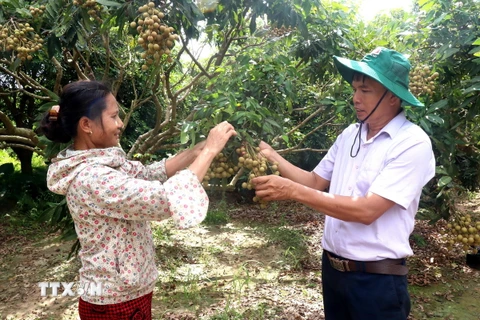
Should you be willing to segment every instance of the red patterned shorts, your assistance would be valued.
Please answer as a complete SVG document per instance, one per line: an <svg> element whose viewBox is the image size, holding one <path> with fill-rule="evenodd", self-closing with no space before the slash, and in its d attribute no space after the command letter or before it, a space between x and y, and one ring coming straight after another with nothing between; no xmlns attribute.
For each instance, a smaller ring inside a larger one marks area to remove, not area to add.
<svg viewBox="0 0 480 320"><path fill-rule="evenodd" d="M152 300L152 292L146 295L133 300L116 304L100 305L93 304L83 301L80 297L79 302L79 315L81 320L151 320L152 318L151 314Z"/></svg>

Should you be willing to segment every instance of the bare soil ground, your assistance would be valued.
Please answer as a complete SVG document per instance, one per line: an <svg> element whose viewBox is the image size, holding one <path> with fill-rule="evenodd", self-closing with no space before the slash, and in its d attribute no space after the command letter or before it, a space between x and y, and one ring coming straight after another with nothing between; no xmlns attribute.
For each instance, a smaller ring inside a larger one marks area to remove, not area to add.
<svg viewBox="0 0 480 320"><path fill-rule="evenodd" d="M204 225L188 230L179 231L171 229L169 223L154 223L154 231L157 247L158 267L160 274L153 301L153 314L156 319L323 319L320 273L321 239L323 223L323 217L308 208L294 203L284 202L262 209L250 204L229 204L228 222L215 225ZM41 296L38 282L53 281L75 282L80 264L77 258L66 259L73 242L56 242L56 234L48 234L45 229L23 229L20 225L15 228L6 221L0 225L0 319L77 319L78 296ZM459 250L449 251L445 249L445 240L441 233L445 223L440 222L434 225L418 221L411 242L416 256L409 258L412 309L411 320L430 319L449 319L470 320L479 319L480 272L465 266L465 254ZM462 209L478 213L478 199L466 205ZM302 243L306 244L306 252L297 250Z"/></svg>

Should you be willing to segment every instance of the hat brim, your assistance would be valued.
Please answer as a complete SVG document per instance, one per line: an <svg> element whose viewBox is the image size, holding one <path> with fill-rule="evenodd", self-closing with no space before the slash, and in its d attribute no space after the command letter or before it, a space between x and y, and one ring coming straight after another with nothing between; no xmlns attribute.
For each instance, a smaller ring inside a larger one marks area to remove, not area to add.
<svg viewBox="0 0 480 320"><path fill-rule="evenodd" d="M352 60L340 57L334 56L334 62L338 70L342 76L348 83L352 84L354 72L358 72L364 74L372 78L380 83L384 86L390 91L397 96L402 100L402 104L405 103L405 104L417 107L424 107L424 104L419 101L410 91L402 86L395 83L391 81L387 78L373 69L365 62Z"/></svg>

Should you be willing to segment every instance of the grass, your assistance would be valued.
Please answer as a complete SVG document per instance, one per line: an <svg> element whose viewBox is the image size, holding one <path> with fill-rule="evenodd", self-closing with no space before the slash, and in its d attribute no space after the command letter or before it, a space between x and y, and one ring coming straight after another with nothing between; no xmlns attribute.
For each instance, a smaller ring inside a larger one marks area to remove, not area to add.
<svg viewBox="0 0 480 320"><path fill-rule="evenodd" d="M302 261L308 253L307 239L300 231L287 226L254 223L244 224L238 221L232 222L227 202L223 200L212 205L206 219L199 227L188 230L173 230L168 223L156 224L152 227L159 265L160 276L157 285L160 301L158 313L163 314L191 314L193 319L266 319L267 315L272 317L280 311L259 299L253 305L250 300L250 296L257 294L257 289L265 285L277 283L281 274L293 270L300 270ZM310 282L301 279L289 280L304 288L298 290L298 297L316 300L309 292ZM214 307L216 311L207 315L201 314ZM283 293L285 298L290 298L288 290Z"/></svg>
<svg viewBox="0 0 480 320"><path fill-rule="evenodd" d="M264 320L267 315L273 312L269 308L267 304L261 303L252 308L248 308L246 311L240 312L229 306L225 308L225 310L220 311L216 314L210 317L210 320L246 320L244 319L251 320Z"/></svg>
<svg viewBox="0 0 480 320"><path fill-rule="evenodd" d="M293 269L297 269L301 267L301 262L308 254L308 248L305 236L301 232L301 231L286 227L267 227L264 231L270 243L278 245L283 249L283 261L285 265Z"/></svg>
<svg viewBox="0 0 480 320"><path fill-rule="evenodd" d="M427 313L431 318L440 319L450 319L473 320L478 320L478 296L469 294L473 290L467 290L469 286L477 286L478 282L459 281L456 279L445 279L446 281L425 287L414 286L410 286L409 290L415 303L412 315L416 315L421 319L422 314L425 314L424 310L431 310ZM477 293L480 292L477 288Z"/></svg>
<svg viewBox="0 0 480 320"><path fill-rule="evenodd" d="M225 200L221 200L220 202L212 206L210 210L208 211L207 215L202 223L203 225L210 226L215 226L224 225L228 223L229 222L228 209L228 205L226 201Z"/></svg>

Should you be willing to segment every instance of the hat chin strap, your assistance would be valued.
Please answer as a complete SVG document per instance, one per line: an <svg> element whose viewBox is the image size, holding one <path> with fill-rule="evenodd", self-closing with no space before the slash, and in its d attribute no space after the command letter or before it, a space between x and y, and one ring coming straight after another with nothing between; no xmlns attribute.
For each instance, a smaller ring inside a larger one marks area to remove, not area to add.
<svg viewBox="0 0 480 320"><path fill-rule="evenodd" d="M350 151L350 155L353 159L354 158L358 155L360 149L361 141L361 133L362 127L363 125L376 110L382 101L388 91L387 89L377 103L375 107L364 120L360 120L360 124L359 129L356 135ZM353 153L353 149L356 143L357 139L358 139L358 147L355 153L354 155Z"/></svg>

